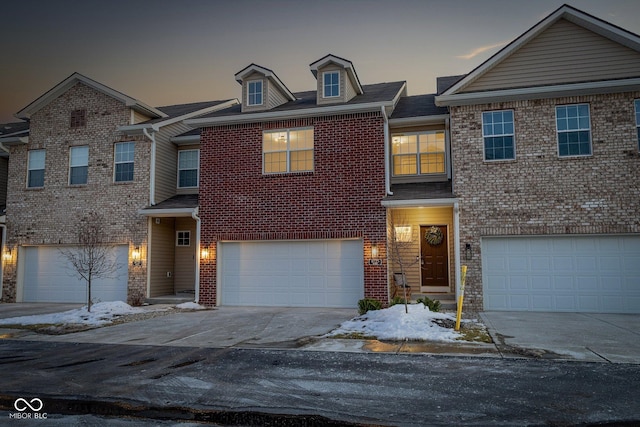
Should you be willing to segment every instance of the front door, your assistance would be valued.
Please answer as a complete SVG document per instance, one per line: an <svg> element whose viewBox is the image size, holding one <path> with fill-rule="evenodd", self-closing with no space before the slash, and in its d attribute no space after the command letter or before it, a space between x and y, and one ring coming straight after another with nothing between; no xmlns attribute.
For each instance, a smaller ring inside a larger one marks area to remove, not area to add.
<svg viewBox="0 0 640 427"><path fill-rule="evenodd" d="M422 285L422 291L431 292L449 292L448 243L448 233L446 225L435 225L431 226L420 226L421 263Z"/></svg>

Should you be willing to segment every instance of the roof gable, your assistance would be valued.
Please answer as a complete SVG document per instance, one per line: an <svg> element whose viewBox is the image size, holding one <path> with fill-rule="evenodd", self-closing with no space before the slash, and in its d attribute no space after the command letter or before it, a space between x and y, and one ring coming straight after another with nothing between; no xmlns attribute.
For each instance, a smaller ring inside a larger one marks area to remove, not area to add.
<svg viewBox="0 0 640 427"><path fill-rule="evenodd" d="M126 106L147 116L153 118L166 117L166 114L161 111L100 83L76 72L55 86L44 94L16 113L16 117L27 120L35 113L78 83L81 83L108 96L123 102Z"/></svg>
<svg viewBox="0 0 640 427"><path fill-rule="evenodd" d="M309 65L312 73L317 80L318 76L318 71L330 64L335 64L344 69L352 84L357 95L361 95L363 92L363 88L356 73L352 62L346 59L330 54L329 54Z"/></svg>
<svg viewBox="0 0 640 427"><path fill-rule="evenodd" d="M235 74L235 79L242 85L245 79L251 77L252 74L257 73L269 79L270 82L275 85L282 94L287 100L291 101L295 100L295 96L293 94L271 69L252 63L251 64Z"/></svg>
<svg viewBox="0 0 640 427"><path fill-rule="evenodd" d="M640 77L640 37L625 30L569 6L564 5L548 16L497 53L443 93L442 100L449 96L463 93L581 82ZM608 61L614 61L617 67L612 67Z"/></svg>

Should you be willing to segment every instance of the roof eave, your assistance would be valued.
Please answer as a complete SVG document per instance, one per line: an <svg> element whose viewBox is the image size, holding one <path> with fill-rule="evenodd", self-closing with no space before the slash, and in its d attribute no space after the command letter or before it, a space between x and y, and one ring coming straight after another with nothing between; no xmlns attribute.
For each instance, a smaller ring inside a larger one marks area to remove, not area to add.
<svg viewBox="0 0 640 427"><path fill-rule="evenodd" d="M394 200L384 200L381 202L382 206L386 207L395 208L393 207L401 208L422 207L427 206L431 207L446 206L452 206L460 200L456 198L436 198L434 199L416 199Z"/></svg>
<svg viewBox="0 0 640 427"><path fill-rule="evenodd" d="M191 216L195 211L197 214L197 207L190 208L174 208L162 209L150 208L140 209L137 213L144 216L155 217L184 217Z"/></svg>
<svg viewBox="0 0 640 427"><path fill-rule="evenodd" d="M173 137L169 140L177 146L187 145L198 144L200 143L200 135L188 135L186 136L179 136Z"/></svg>
<svg viewBox="0 0 640 427"><path fill-rule="evenodd" d="M439 114L441 115L418 116L413 117L395 118L397 119L391 118L389 120L389 126L404 126L423 125L438 124L445 123L448 118L449 118L449 114Z"/></svg>
<svg viewBox="0 0 640 427"><path fill-rule="evenodd" d="M8 137L0 138L0 143L3 145L8 146L25 145L29 142L29 137L27 136L11 136L13 137Z"/></svg>

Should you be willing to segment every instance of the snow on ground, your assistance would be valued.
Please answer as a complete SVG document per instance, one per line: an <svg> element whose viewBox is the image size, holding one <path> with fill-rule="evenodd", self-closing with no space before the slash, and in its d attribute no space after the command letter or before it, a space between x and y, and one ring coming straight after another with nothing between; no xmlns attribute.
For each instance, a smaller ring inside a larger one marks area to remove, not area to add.
<svg viewBox="0 0 640 427"><path fill-rule="evenodd" d="M326 335L328 337L344 334L357 333L383 340L399 340L454 341L461 336L452 329L440 326L432 321L439 319L446 319L455 322L455 316L443 313L432 312L422 304L408 304L408 313L405 313L405 304L398 304L386 309L370 311L362 315L341 324L339 328Z"/></svg>
<svg viewBox="0 0 640 427"><path fill-rule="evenodd" d="M21 325L50 324L60 325L61 324L79 324L93 326L102 326L111 323L112 320L119 316L140 313L149 310L147 309L132 307L121 301L113 301L111 302L102 302L96 303L91 306L91 312L87 312L87 306L80 308L57 313L17 317L0 319L0 325L6 324Z"/></svg>
<svg viewBox="0 0 640 427"><path fill-rule="evenodd" d="M198 310L203 310L207 308L194 302L186 302L175 306L179 309Z"/></svg>

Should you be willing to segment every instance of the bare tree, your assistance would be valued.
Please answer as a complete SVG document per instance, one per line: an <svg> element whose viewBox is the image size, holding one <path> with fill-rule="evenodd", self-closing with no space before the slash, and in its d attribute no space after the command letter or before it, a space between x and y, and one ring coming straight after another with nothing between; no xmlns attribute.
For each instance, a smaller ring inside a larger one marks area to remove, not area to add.
<svg viewBox="0 0 640 427"><path fill-rule="evenodd" d="M118 263L114 252L115 246L109 243L105 229L105 220L99 213L91 211L85 217L78 221L76 227L77 247L58 250L69 263L69 269L73 271L76 276L87 283L87 306L90 313L92 303L91 290L93 279L117 277Z"/></svg>
<svg viewBox="0 0 640 427"><path fill-rule="evenodd" d="M406 280L406 275L407 269L420 262L420 258L415 256L413 250L415 245L412 241L411 231L399 228L408 224L405 217L396 218L392 213L388 221L388 240L389 256L393 267L399 269L399 272L394 271L394 280L396 287L391 297L395 297L398 289L401 288L403 292L403 297L405 304L405 312L408 313L408 300L407 289L410 288Z"/></svg>

